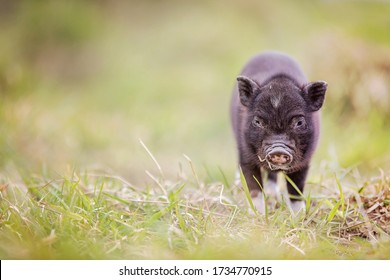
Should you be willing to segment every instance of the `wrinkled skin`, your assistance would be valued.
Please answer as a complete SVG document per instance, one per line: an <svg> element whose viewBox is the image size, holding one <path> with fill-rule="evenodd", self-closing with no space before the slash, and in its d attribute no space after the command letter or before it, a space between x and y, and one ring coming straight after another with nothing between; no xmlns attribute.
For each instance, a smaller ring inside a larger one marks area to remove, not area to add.
<svg viewBox="0 0 390 280"><path fill-rule="evenodd" d="M240 165L253 198L259 197L260 188L263 184L261 169L268 171L270 181L276 181L276 172L281 171L287 174L302 193L308 171L311 158L318 142L320 125L318 112L324 101L327 84L322 81L309 83L298 64L288 56L280 53L268 52L254 57L246 65L237 80L232 99L231 114L233 128L237 143ZM290 182L286 182L292 202L299 201L299 193Z"/></svg>

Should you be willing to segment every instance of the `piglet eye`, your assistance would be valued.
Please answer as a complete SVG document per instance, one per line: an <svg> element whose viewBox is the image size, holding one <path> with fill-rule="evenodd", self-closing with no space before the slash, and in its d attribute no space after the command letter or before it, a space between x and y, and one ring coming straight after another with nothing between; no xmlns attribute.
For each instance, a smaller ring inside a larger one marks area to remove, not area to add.
<svg viewBox="0 0 390 280"><path fill-rule="evenodd" d="M265 125L263 120L260 118L256 116L255 116L252 122L253 125L260 128L264 128Z"/></svg>
<svg viewBox="0 0 390 280"><path fill-rule="evenodd" d="M301 129L306 128L307 124L306 126L306 121L304 117L298 117L293 120L293 127L296 129Z"/></svg>

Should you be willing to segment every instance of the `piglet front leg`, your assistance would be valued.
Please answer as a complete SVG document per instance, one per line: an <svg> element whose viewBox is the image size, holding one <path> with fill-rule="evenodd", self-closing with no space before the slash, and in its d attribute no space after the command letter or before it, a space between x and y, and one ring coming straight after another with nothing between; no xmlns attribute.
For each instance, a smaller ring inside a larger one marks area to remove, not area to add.
<svg viewBox="0 0 390 280"><path fill-rule="evenodd" d="M241 167L244 176L251 196L252 201L255 207L259 212L264 214L265 212L265 205L264 198L260 185L262 185L262 177L259 166L254 165L242 164Z"/></svg>

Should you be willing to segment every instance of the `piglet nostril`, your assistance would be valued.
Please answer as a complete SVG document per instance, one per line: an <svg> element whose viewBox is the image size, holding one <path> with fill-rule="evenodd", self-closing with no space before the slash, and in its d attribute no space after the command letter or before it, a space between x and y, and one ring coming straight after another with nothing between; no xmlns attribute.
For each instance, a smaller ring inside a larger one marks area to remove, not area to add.
<svg viewBox="0 0 390 280"><path fill-rule="evenodd" d="M274 153L272 153L268 154L267 159L267 160L273 164L278 165L283 165L291 162L291 157L287 154L282 153L278 152Z"/></svg>

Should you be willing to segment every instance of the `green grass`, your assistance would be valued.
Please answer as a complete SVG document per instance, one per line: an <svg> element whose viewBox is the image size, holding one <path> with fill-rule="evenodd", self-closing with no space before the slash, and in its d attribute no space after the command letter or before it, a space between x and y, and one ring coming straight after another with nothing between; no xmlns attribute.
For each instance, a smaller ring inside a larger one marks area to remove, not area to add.
<svg viewBox="0 0 390 280"><path fill-rule="evenodd" d="M145 188L135 187L119 176L70 172L69 176L33 177L18 183L3 178L1 186L0 247L0 258L7 259L241 259L389 259L390 181L389 174L383 174L379 177L356 186L347 186L352 174L347 174L342 180L338 177L319 183L310 183L310 198L305 212L298 215L291 213L284 200L278 201L267 195L268 207L267 216L248 213L249 205L243 188L221 183L204 184L193 172L193 177L170 182L159 175L153 176L155 182Z"/></svg>

